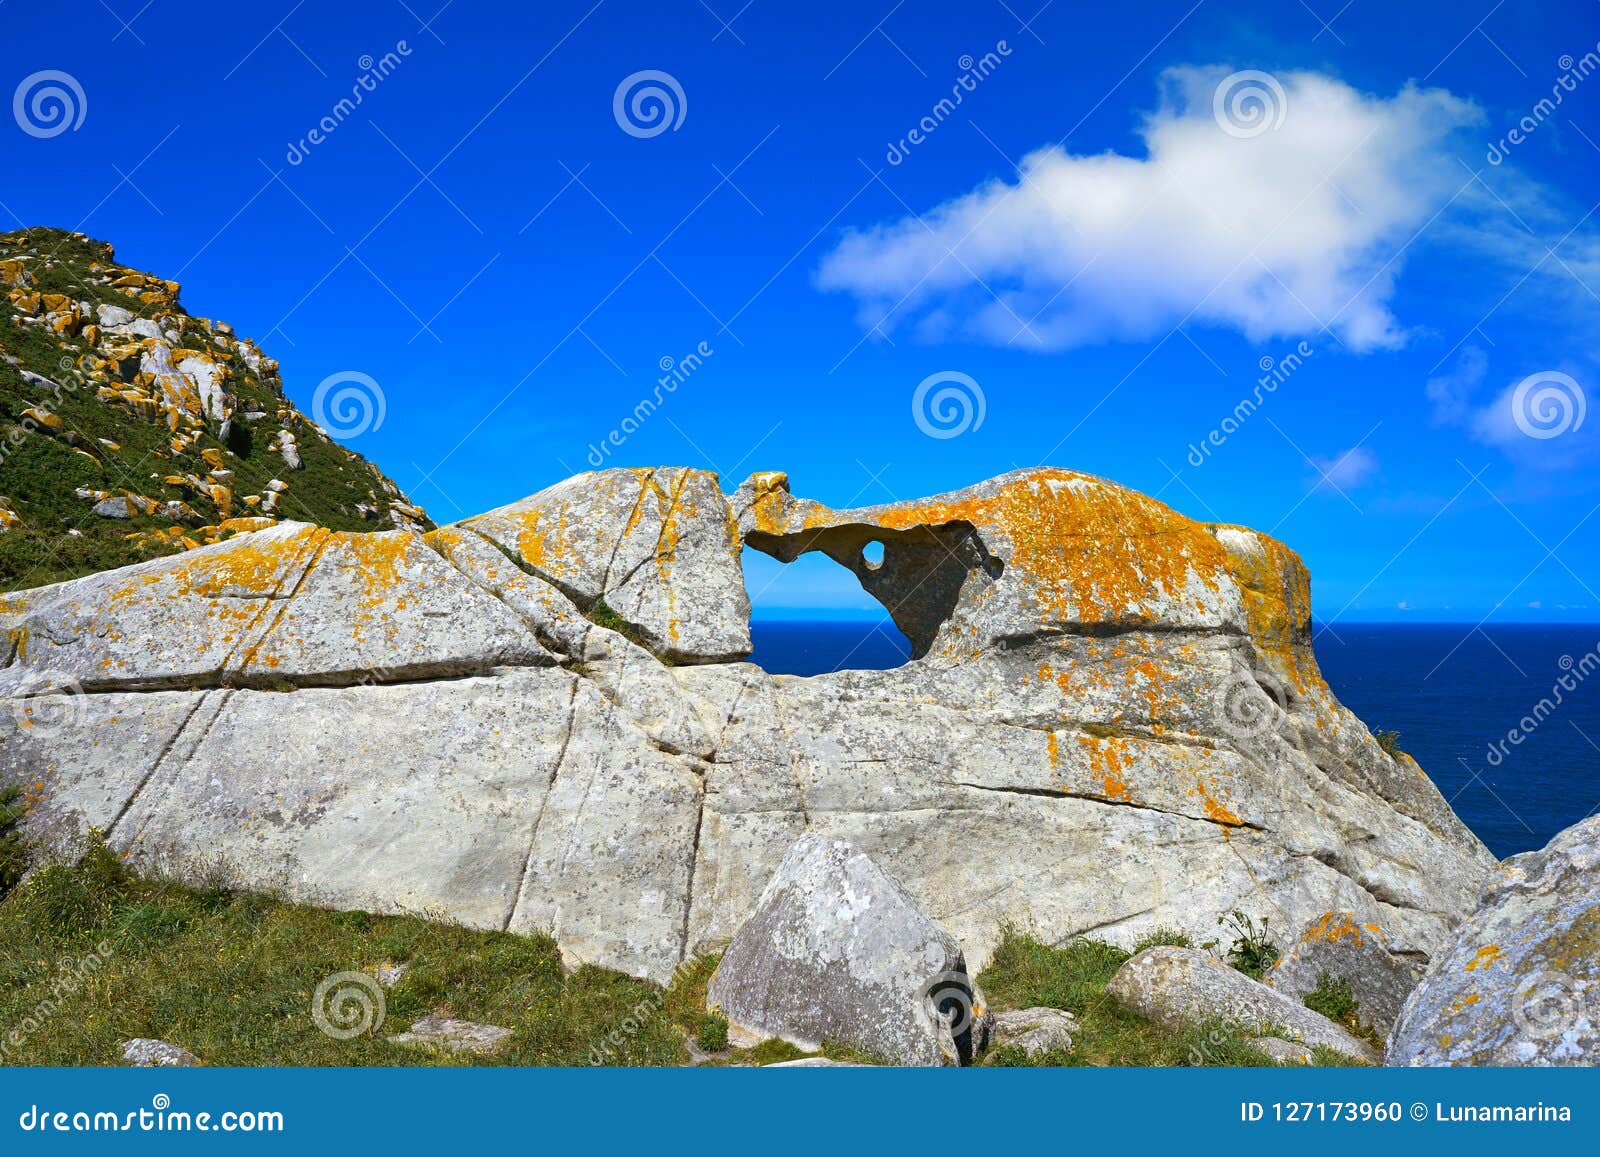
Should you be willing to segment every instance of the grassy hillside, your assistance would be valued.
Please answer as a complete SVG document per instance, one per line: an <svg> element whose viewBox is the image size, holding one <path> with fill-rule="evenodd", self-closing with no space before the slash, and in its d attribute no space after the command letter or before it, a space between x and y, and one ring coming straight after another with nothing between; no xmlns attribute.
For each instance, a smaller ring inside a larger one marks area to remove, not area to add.
<svg viewBox="0 0 1600 1157"><path fill-rule="evenodd" d="M39 228L0 234L0 591L37 586L186 549L288 517L349 531L432 525L375 466L332 441L286 399L277 363L223 322L191 316L180 306L178 284L116 264L111 245L61 230Z"/></svg>

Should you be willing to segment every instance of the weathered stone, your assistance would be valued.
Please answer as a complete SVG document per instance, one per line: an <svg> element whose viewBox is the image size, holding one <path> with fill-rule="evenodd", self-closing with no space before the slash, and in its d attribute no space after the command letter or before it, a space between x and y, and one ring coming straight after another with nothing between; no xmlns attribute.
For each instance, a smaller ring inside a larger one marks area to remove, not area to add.
<svg viewBox="0 0 1600 1157"><path fill-rule="evenodd" d="M897 530L874 588L885 598L921 600L927 654L900 669L790 679L735 662L658 662L670 609L726 639L744 598L712 597L740 575L728 501L702 492L713 476L672 470L589 474L519 505L436 533L352 535L289 522L139 566L0 599L0 752L0 783L46 782L23 826L70 847L90 825L110 829L113 846L177 866L225 861L241 886L275 888L326 906L431 912L479 927L553 931L568 958L665 980L681 960L733 938L772 879L783 850L809 832L847 840L890 872L981 966L1003 921L1030 926L1051 943L1088 933L1126 947L1161 925L1211 939L1218 915L1237 908L1291 930L1334 910L1383 927L1400 957L1433 952L1472 910L1494 862L1413 762L1390 757L1328 691L1314 664L1305 569L1281 544L1237 528L1207 527L1111 483L1053 469L1010 476L966 493L859 512L834 512L790 498L772 476L758 476L735 497L751 543L787 557L811 543L843 556L838 535ZM653 594L599 627L599 600L648 572ZM50 741L36 724L64 705L75 719ZM940 573L932 541L954 546L963 576ZM1142 530L1137 555L1127 553L1128 526Z"/></svg>
<svg viewBox="0 0 1600 1157"><path fill-rule="evenodd" d="M1012 1047L1020 1048L1030 1057L1052 1052L1070 1052L1073 1047L1073 1035L1079 1028L1077 1019L1069 1012L1059 1009L1042 1007L994 1013L991 1048Z"/></svg>
<svg viewBox="0 0 1600 1157"><path fill-rule="evenodd" d="M1436 955L1406 1005L1389 1039L1389 1064L1403 1066L1579 1066L1600 1064L1600 815L1559 833L1543 850L1507 859L1487 890L1480 908Z"/></svg>
<svg viewBox="0 0 1600 1157"><path fill-rule="evenodd" d="M1353 913L1329 912L1306 927L1264 979L1267 984L1300 1001L1316 989L1322 976L1347 982L1358 1005L1358 1018L1361 1024L1386 1037L1421 975L1418 966L1389 952L1387 936L1377 924L1359 921Z"/></svg>
<svg viewBox="0 0 1600 1157"><path fill-rule="evenodd" d="M491 1054L499 1049L515 1034L510 1029L430 1015L417 1020L409 1031L388 1037L389 1042L397 1045L434 1047L456 1052L466 1052L483 1055Z"/></svg>
<svg viewBox="0 0 1600 1157"><path fill-rule="evenodd" d="M1250 1045L1279 1065L1306 1066L1314 1063L1314 1053L1304 1045L1272 1037L1266 1037L1249 1041Z"/></svg>
<svg viewBox="0 0 1600 1157"><path fill-rule="evenodd" d="M17 633L16 667L57 672L91 689L144 689L201 683L237 685L369 683L481 673L505 666L553 665L556 661L508 608L468 580L409 533L345 534L293 522L196 550L30 592L18 598L25 609L7 625Z"/></svg>
<svg viewBox="0 0 1600 1157"><path fill-rule="evenodd" d="M1213 1022L1226 1031L1237 1031L1242 1037L1272 1036L1297 1041L1311 1048L1325 1046L1367 1063L1379 1063L1378 1052L1336 1024L1287 996L1227 966L1203 950L1161 947L1138 953L1123 966L1108 985L1107 993L1137 1013L1172 1027Z"/></svg>
<svg viewBox="0 0 1600 1157"><path fill-rule="evenodd" d="M586 609L601 601L636 631L654 653L682 662L719 662L742 657L750 652L748 596L743 585L738 528L715 475L700 470L676 468L653 470L615 470L580 475L514 504L464 522L463 527L484 535L517 557L529 571L545 578Z"/></svg>
<svg viewBox="0 0 1600 1157"><path fill-rule="evenodd" d="M202 1065L201 1060L189 1051L169 1043L152 1039L139 1038L123 1042L121 1048L124 1061L133 1067L196 1067Z"/></svg>
<svg viewBox="0 0 1600 1157"><path fill-rule="evenodd" d="M960 945L922 912L911 894L867 857L842 841L814 835L801 838L786 854L752 914L723 956L708 989L708 1004L745 1032L785 1039L811 1052L830 1039L900 1064L928 1066L964 1064L975 1055L974 1035L982 1036L987 1013L966 969Z"/></svg>

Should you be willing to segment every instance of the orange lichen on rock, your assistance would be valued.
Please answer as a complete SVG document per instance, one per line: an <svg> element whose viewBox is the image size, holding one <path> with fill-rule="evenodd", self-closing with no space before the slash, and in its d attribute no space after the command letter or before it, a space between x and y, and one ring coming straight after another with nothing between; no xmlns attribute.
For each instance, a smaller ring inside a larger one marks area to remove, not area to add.
<svg viewBox="0 0 1600 1157"><path fill-rule="evenodd" d="M1488 969L1498 962L1504 954L1503 950L1498 944L1492 944L1480 948L1470 961L1465 966L1464 971L1469 972Z"/></svg>

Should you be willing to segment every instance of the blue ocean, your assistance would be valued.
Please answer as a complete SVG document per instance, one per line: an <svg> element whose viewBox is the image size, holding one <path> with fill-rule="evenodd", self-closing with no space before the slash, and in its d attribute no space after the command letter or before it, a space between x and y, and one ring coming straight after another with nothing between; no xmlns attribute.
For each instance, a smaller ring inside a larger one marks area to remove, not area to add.
<svg viewBox="0 0 1600 1157"><path fill-rule="evenodd" d="M1339 699L1373 729L1398 731L1400 746L1418 760L1462 818L1498 857L1533 850L1600 807L1600 670L1586 682L1600 644L1600 626L1343 624L1318 629L1316 651L1324 674ZM814 675L842 668L883 669L901 665L909 657L905 639L889 623L758 620L753 624L754 662L775 673Z"/></svg>

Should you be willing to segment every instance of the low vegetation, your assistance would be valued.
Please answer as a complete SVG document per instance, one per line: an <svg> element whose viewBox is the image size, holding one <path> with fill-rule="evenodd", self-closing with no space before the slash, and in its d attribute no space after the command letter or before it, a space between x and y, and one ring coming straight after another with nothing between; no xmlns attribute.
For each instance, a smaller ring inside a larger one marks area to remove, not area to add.
<svg viewBox="0 0 1600 1157"><path fill-rule="evenodd" d="M1080 1024L1071 1053L1049 1053L1030 1061L1017 1049L996 1049L984 1061L989 1065L1046 1064L1072 1066L1271 1066L1273 1061L1253 1047L1235 1026L1198 1024L1177 1030L1162 1026L1128 1010L1106 992L1107 985L1133 953L1099 941L1079 939L1060 947L1048 946L1015 929L1006 929L989 965L976 980L989 1001L1002 1008L1054 1007L1072 1012ZM1180 934L1160 939L1186 939Z"/></svg>
<svg viewBox="0 0 1600 1157"><path fill-rule="evenodd" d="M1281 955L1279 948L1269 935L1270 919L1264 918L1259 925L1247 914L1236 910L1218 918L1218 924L1235 936L1224 955L1229 965L1253 979L1261 980L1279 959Z"/></svg>
<svg viewBox="0 0 1600 1157"><path fill-rule="evenodd" d="M415 918L332 912L288 904L275 898L133 876L111 850L96 845L77 866L46 865L20 883L21 849L10 829L20 809L14 791L0 799L0 1039L19 1034L2 1059L35 1066L120 1064L120 1042L139 1036L161 1039L188 1049L212 1066L566 1065L764 1065L811 1056L789 1043L771 1039L752 1048L731 1047L727 1019L706 1009L706 988L720 958L710 954L682 966L667 988L587 965L567 974L552 939L471 930ZM1214 1024L1171 1030L1130 1012L1106 994L1106 985L1132 953L1089 939L1054 948L1007 929L979 984L997 1008L1054 1007L1071 1011L1081 1023L1073 1051L1029 1058L1018 1049L996 1048L983 1061L990 1065L1270 1065L1237 1030ZM382 991L382 1029L342 1041L321 1032L312 1016L313 993L331 975L403 966L400 980ZM434 1012L513 1029L510 1043L490 1058L393 1045L385 1037ZM872 1064L874 1058L828 1043L820 1056ZM1188 943L1184 935L1164 930L1146 938L1142 947ZM1336 984L1317 998L1344 1017ZM1341 1061L1318 1052L1319 1064Z"/></svg>

